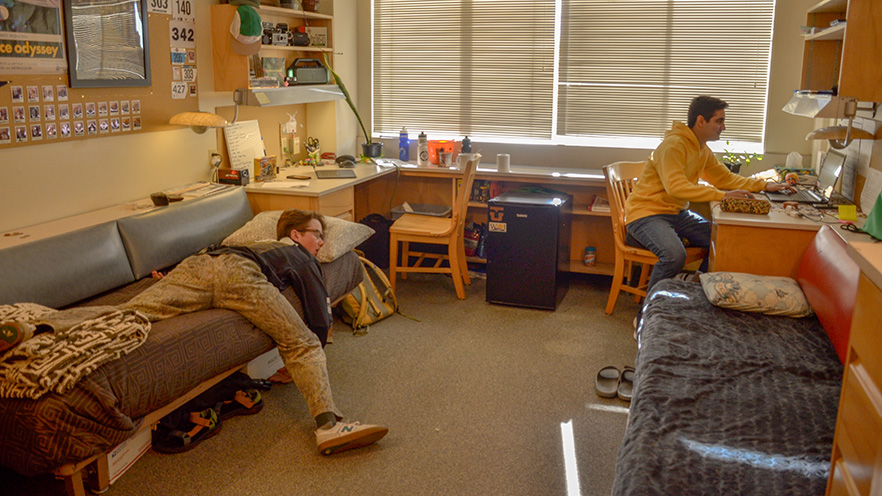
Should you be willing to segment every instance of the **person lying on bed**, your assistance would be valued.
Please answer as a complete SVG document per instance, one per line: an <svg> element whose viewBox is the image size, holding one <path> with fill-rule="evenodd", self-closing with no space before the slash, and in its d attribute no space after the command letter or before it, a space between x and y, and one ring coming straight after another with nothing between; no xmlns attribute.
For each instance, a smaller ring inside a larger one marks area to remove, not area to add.
<svg viewBox="0 0 882 496"><path fill-rule="evenodd" d="M725 129L725 109L729 106L725 101L709 96L698 96L692 100L689 107L687 124L675 121L663 140L646 161L643 170L625 204L625 222L628 233L659 258L652 270L648 285L648 293L658 281L675 276L685 264L686 252L682 239L688 240L690 246L710 247L711 227L707 220L688 209L689 202L703 202L719 200L725 197L748 198L750 192L787 190L789 185L744 177L731 172L718 160L706 143L718 140ZM706 256L699 270L706 273L708 260ZM634 321L635 329L640 316L639 312ZM709 185L699 184L699 179L706 181Z"/></svg>
<svg viewBox="0 0 882 496"><path fill-rule="evenodd" d="M222 247L188 257L155 284L121 307L142 312L151 322L210 308L222 308L236 311L274 340L286 367L307 403L317 425L316 435L319 451L326 455L372 444L387 434L388 427L340 422L342 416L332 397L323 345L332 321L329 297L323 283L320 265L315 256L323 244L325 221L319 213L287 209L280 217L277 226L278 241L260 241L242 246ZM303 304L305 323L281 292L291 286Z"/></svg>

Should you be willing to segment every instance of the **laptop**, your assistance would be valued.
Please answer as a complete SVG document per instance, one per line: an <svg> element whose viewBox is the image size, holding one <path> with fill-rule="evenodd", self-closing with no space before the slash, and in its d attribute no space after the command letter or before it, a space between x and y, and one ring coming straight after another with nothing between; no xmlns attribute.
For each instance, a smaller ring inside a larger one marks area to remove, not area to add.
<svg viewBox="0 0 882 496"><path fill-rule="evenodd" d="M351 169L317 169L313 164L313 168L317 179L328 179L351 178L357 178L355 171Z"/></svg>
<svg viewBox="0 0 882 496"><path fill-rule="evenodd" d="M835 150L829 150L824 159L816 186L812 187L797 186L794 193L774 192L766 192L767 197L773 201L791 201L802 203L829 204L835 197L836 203L850 204L849 201L834 191L845 162L845 155Z"/></svg>

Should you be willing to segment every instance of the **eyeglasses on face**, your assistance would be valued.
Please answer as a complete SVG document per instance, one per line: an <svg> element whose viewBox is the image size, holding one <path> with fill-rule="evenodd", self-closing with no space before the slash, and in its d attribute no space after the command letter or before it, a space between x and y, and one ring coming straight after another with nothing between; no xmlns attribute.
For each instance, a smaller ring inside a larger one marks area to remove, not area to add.
<svg viewBox="0 0 882 496"><path fill-rule="evenodd" d="M320 240L324 240L324 235L322 231L321 230L313 229L298 229L298 232L310 232L316 239Z"/></svg>

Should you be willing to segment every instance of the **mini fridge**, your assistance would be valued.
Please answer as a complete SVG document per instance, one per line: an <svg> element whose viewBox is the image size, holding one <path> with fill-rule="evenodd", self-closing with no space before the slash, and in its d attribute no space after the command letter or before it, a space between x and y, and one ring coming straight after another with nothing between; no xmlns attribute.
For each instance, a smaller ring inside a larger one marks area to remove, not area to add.
<svg viewBox="0 0 882 496"><path fill-rule="evenodd" d="M486 240L486 302L554 310L567 291L572 208L572 197L566 193L544 190L514 190L488 200L488 232Z"/></svg>

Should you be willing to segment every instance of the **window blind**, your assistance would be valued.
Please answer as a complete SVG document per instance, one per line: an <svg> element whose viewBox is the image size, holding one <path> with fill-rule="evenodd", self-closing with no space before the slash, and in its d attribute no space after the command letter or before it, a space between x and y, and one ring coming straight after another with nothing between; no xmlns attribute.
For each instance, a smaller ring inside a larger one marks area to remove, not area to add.
<svg viewBox="0 0 882 496"><path fill-rule="evenodd" d="M413 132L427 131L428 135L453 137L467 134L474 138L520 138L551 139L554 54L554 3L549 1L519 0L492 1L428 0L410 1L374 0L373 63L373 132L396 136L403 125Z"/></svg>
<svg viewBox="0 0 882 496"><path fill-rule="evenodd" d="M395 136L402 127L448 138L467 134L474 139L497 141L536 141L577 143L598 138L659 138L674 120L685 120L689 101L698 94L711 94L729 102L726 137L734 141L761 143L764 125L774 0L422 0L414 2L374 0L373 45L373 133Z"/></svg>
<svg viewBox="0 0 882 496"><path fill-rule="evenodd" d="M658 136L676 120L686 121L688 105L693 97L704 93L728 101L726 140L761 143L765 118L774 0L562 0L559 99L557 133L564 136L601 135L648 137Z"/></svg>

